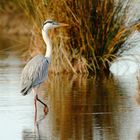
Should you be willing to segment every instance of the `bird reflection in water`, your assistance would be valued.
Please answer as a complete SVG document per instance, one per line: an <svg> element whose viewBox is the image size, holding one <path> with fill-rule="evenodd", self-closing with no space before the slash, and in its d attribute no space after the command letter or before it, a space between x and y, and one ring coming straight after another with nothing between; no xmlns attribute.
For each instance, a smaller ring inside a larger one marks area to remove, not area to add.
<svg viewBox="0 0 140 140"><path fill-rule="evenodd" d="M45 123L44 123L46 119L45 120L46 116L44 115L37 121L36 122L36 123L34 127L34 131L26 129L23 130L22 135L22 139L25 140L29 140L33 139L40 140L47 140L48 139L47 135L48 134L44 132L46 131L42 131L41 127L42 123L47 124Z"/></svg>

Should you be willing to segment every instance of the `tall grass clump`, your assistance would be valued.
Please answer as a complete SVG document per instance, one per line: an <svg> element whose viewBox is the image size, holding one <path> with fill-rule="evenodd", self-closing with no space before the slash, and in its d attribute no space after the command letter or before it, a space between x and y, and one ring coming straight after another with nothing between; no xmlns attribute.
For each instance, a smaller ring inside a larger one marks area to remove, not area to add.
<svg viewBox="0 0 140 140"><path fill-rule="evenodd" d="M104 71L108 70L109 63L116 57L115 55L118 50L130 34L140 26L140 22L138 21L128 26L125 26L125 22L128 17L127 13L130 5L129 1L118 0L118 2L115 0L79 0L35 0L19 0L18 3L24 10L29 19L32 21L33 28L32 29L31 43L30 47L31 55L34 55L37 51L42 53L44 52L43 45L44 44L41 37L41 25L44 20L49 19L53 19L62 22L68 23L70 27L55 30L51 31L50 35L53 41L53 58L50 70L55 73L64 72L85 73L91 72L95 73L99 71Z"/></svg>

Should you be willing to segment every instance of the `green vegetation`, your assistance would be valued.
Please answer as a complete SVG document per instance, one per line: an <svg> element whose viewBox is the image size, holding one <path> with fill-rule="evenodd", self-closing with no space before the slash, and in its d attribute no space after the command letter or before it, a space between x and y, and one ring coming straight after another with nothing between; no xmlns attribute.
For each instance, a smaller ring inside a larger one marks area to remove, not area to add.
<svg viewBox="0 0 140 140"><path fill-rule="evenodd" d="M130 34L135 30L139 28L140 22L138 21L132 24L128 27L125 26L125 21L128 15L127 15L130 3L129 0L127 3L123 1L116 2L116 0L81 0L83 1L77 0L14 0L24 11L29 20L32 22L32 29L31 44L29 49L31 56L32 56L38 52L42 53L46 50L41 46L45 46L41 36L41 25L45 19L53 19L60 22L64 22L69 24L69 27L59 29L51 31L50 35L53 41L53 58L51 66L50 71L54 73L66 72L83 73L95 73L95 74L99 71L104 71L108 70L109 63L116 57L115 55L118 50Z"/></svg>

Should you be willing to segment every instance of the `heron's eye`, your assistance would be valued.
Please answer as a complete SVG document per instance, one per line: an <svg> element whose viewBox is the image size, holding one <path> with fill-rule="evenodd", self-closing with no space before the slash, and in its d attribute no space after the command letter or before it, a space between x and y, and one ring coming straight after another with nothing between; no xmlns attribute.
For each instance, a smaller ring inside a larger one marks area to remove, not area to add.
<svg viewBox="0 0 140 140"><path fill-rule="evenodd" d="M58 23L57 22L53 22L53 25L58 25Z"/></svg>

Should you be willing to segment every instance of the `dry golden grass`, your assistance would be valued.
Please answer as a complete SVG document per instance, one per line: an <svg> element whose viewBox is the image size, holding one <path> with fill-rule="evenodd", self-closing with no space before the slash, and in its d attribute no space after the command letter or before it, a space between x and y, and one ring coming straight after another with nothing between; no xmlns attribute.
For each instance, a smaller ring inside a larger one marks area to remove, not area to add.
<svg viewBox="0 0 140 140"><path fill-rule="evenodd" d="M50 35L53 41L53 61L49 70L54 73L68 72L81 73L87 73L91 72L95 73L98 71L102 71L107 70L110 62L116 57L115 55L118 50L127 38L130 33L135 30L139 28L140 24L138 21L129 27L126 27L124 23L125 19L127 16L127 9L129 9L129 1L125 6L123 1L120 1L117 5L114 0L81 0L83 1L75 0L22 0L15 0L24 11L30 21L32 21L33 28L32 29L31 43L30 47L31 57L37 53L42 53L46 50L41 46L44 46L44 43L41 37L41 25L45 19L53 19L62 22L68 23L70 27L55 30L51 31Z"/></svg>

